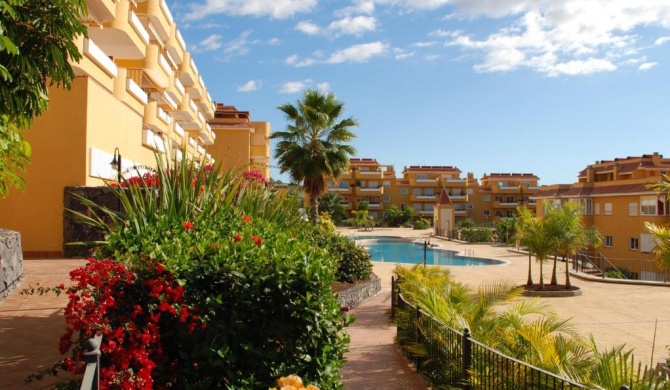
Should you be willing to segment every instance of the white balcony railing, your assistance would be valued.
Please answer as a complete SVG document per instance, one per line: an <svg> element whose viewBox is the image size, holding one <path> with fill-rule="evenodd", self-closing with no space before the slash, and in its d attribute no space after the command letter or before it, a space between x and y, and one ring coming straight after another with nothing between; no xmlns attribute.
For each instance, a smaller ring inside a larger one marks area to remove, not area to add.
<svg viewBox="0 0 670 390"><path fill-rule="evenodd" d="M118 69L116 65L95 43L90 39L84 40L84 45L83 49L85 55L100 67L106 73L110 76L117 77Z"/></svg>
<svg viewBox="0 0 670 390"><path fill-rule="evenodd" d="M138 35L146 46L150 41L150 35L146 30L138 16L131 9L129 12L129 23L133 29Z"/></svg>
<svg viewBox="0 0 670 390"><path fill-rule="evenodd" d="M126 88L129 93L142 103L146 105L148 102L148 94L133 80L129 78L126 81Z"/></svg>

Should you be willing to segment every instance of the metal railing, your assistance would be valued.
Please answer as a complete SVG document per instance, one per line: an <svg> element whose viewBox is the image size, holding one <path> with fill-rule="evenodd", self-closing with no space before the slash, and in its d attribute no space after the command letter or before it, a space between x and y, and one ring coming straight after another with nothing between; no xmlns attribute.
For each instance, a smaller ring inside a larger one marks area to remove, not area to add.
<svg viewBox="0 0 670 390"><path fill-rule="evenodd" d="M392 281L392 316L396 322L398 343L403 346L409 358L413 360L418 371L423 373L430 380L436 384L464 390L483 389L512 389L516 390L533 389L583 389L587 387L505 355L471 338L468 328L461 332L445 325L405 300L394 277Z"/></svg>
<svg viewBox="0 0 670 390"><path fill-rule="evenodd" d="M84 360L86 366L80 390L98 390L100 386L99 382L100 378L100 359L101 351L100 349L103 337L101 332L98 331L93 338L88 339L85 345Z"/></svg>

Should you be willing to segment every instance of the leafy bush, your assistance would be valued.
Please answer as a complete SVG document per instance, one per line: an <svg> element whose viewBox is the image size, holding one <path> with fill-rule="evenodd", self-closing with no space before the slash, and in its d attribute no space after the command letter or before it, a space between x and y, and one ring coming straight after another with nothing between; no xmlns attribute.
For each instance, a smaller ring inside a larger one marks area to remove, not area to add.
<svg viewBox="0 0 670 390"><path fill-rule="evenodd" d="M384 211L383 219L387 225L391 227L408 226L411 222L414 213L414 209L410 207L405 207L399 208L395 205L393 205Z"/></svg>
<svg viewBox="0 0 670 390"><path fill-rule="evenodd" d="M430 227L430 221L424 218L420 218L414 221L414 229L417 230L421 230L426 229Z"/></svg>
<svg viewBox="0 0 670 390"><path fill-rule="evenodd" d="M318 228L321 230L328 232L333 232L337 229L330 215L326 212L321 212L319 217Z"/></svg>
<svg viewBox="0 0 670 390"><path fill-rule="evenodd" d="M341 282L350 283L367 279L372 272L372 264L370 261L371 256L366 250L356 245L354 241L337 234L332 234L328 235L324 235L321 239L322 246L326 247L328 251L336 258L337 264L336 279Z"/></svg>
<svg viewBox="0 0 670 390"><path fill-rule="evenodd" d="M489 228L460 228L461 240L468 242L491 242L494 230Z"/></svg>

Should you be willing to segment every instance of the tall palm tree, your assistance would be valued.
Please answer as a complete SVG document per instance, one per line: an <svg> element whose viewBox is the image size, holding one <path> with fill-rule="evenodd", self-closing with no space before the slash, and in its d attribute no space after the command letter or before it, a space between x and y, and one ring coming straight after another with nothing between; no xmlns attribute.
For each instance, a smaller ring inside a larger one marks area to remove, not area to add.
<svg viewBox="0 0 670 390"><path fill-rule="evenodd" d="M516 240L521 244L525 245L525 239L529 231L528 227L524 225L530 222L532 217L531 211L525 207L518 207L518 215L520 216L516 221L516 226L514 238ZM528 269L527 280L526 285L531 286L533 285L532 272L532 253L529 249L528 254Z"/></svg>
<svg viewBox="0 0 670 390"><path fill-rule="evenodd" d="M336 179L346 170L350 157L355 154L355 149L347 143L356 137L350 128L358 126L357 120L352 117L340 119L344 113L344 103L336 98L332 92L327 95L317 90L306 90L302 100L298 100L295 105L288 103L279 106L289 123L285 131L272 133L271 138L279 140L275 150L275 154L281 174L288 172L292 181L302 184L303 188L309 199L311 219L314 224L318 223L318 203L320 196L326 192L326 183L328 179Z"/></svg>
<svg viewBox="0 0 670 390"><path fill-rule="evenodd" d="M554 246L547 223L544 220L532 215L530 211L520 207L519 223L520 231L518 237L520 238L521 244L528 248L529 252L533 254L540 265L540 277L539 281L540 289L544 290L543 264L549 255L553 250Z"/></svg>

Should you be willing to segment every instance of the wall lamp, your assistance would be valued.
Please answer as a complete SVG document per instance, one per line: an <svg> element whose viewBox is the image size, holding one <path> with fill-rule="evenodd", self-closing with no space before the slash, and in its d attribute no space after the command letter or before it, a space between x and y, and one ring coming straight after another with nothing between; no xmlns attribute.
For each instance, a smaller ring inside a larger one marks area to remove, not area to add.
<svg viewBox="0 0 670 390"><path fill-rule="evenodd" d="M117 171L117 181L120 185L121 181L122 171L121 173L122 165L122 159L118 146L116 149L115 147L113 159L110 164L112 169Z"/></svg>

